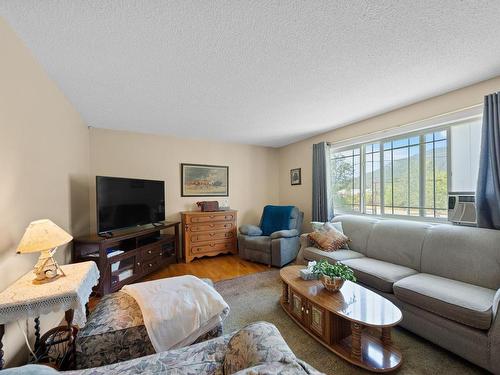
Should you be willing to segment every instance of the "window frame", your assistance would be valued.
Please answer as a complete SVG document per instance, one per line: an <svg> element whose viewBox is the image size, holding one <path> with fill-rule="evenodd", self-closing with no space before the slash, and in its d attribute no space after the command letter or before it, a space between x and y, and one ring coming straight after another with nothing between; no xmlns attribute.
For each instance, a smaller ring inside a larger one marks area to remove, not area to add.
<svg viewBox="0 0 500 375"><path fill-rule="evenodd" d="M447 218L428 217L422 214L425 209L425 194L421 194L425 187L424 174L420 172L422 169L422 162L425 162L425 152L422 154L422 147L425 147L425 143L419 142L420 149L419 156L420 164L419 173L420 184L419 185L419 206L420 213L418 216L393 214L384 212L384 183L382 182L384 178L383 167L384 159L383 155L384 151L383 146L384 143L418 136L421 140L426 134L444 131L446 131L447 148L446 152L447 160L447 192L451 191L452 160L451 159L451 144L453 141L451 135L451 127L469 122L472 118L465 118L450 123L401 133L387 137L383 137L369 141L354 143L350 145L344 145L340 147L335 147L335 144L330 144L330 161L334 153L347 151L360 147L360 211L342 211L346 214L364 215L372 217L390 218L399 219L430 222L445 223L449 222ZM379 193L380 195L380 214L374 214L366 213L366 204L365 200L366 186L366 146L371 144L379 144L380 159L380 178L381 184ZM336 201L332 198L332 205ZM435 200L434 202L434 211L435 209Z"/></svg>

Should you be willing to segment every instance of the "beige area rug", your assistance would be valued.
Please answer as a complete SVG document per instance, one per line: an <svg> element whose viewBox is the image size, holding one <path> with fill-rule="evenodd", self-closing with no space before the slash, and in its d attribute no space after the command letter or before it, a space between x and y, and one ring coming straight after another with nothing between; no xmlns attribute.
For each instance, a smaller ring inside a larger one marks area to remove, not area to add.
<svg viewBox="0 0 500 375"><path fill-rule="evenodd" d="M224 333L228 333L256 321L267 321L275 324L295 354L319 370L328 374L342 375L347 374L365 374L369 373L348 363L325 348L303 331L288 317L279 304L281 285L279 277L279 270L264 272L229 280L218 282L214 285L230 306L231 311L224 323ZM396 328L393 332L393 339L402 351L403 357L403 365L394 373L401 374L481 374L486 372L455 355L401 328Z"/></svg>

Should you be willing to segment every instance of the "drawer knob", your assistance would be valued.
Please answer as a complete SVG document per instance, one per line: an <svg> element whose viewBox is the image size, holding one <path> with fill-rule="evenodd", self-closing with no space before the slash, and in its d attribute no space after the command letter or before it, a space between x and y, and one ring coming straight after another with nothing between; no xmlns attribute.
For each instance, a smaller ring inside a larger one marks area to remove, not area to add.
<svg viewBox="0 0 500 375"><path fill-rule="evenodd" d="M139 262L137 262L137 265L140 266L142 264Z"/></svg>
<svg viewBox="0 0 500 375"><path fill-rule="evenodd" d="M215 217L215 215L211 215L208 217L213 218Z"/></svg>
<svg viewBox="0 0 500 375"><path fill-rule="evenodd" d="M214 224L210 224L210 227L214 227Z"/></svg>
<svg viewBox="0 0 500 375"><path fill-rule="evenodd" d="M151 254L153 252L150 250L148 250L148 254Z"/></svg>
<svg viewBox="0 0 500 375"><path fill-rule="evenodd" d="M209 233L210 236L214 236L216 234L212 232L213 233Z"/></svg>
<svg viewBox="0 0 500 375"><path fill-rule="evenodd" d="M212 247L216 245L214 243L210 243L211 248Z"/></svg>
<svg viewBox="0 0 500 375"><path fill-rule="evenodd" d="M302 306L301 311L304 311L304 307L303 308Z"/></svg>
<svg viewBox="0 0 500 375"><path fill-rule="evenodd" d="M150 267L154 266L150 263L149 266Z"/></svg>
<svg viewBox="0 0 500 375"><path fill-rule="evenodd" d="M161 256L164 254L161 252L158 254Z"/></svg>

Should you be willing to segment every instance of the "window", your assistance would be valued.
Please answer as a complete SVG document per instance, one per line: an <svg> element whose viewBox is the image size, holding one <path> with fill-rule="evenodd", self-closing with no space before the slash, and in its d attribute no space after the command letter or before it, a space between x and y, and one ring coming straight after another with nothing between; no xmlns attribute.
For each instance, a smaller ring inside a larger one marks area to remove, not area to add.
<svg viewBox="0 0 500 375"><path fill-rule="evenodd" d="M334 208L335 212L353 212L376 215L391 215L446 219L448 212L447 207L448 191L474 191L477 175L479 155L481 121L477 119L458 123L431 130L411 133L397 137L384 139L338 150L331 148L331 172Z"/></svg>
<svg viewBox="0 0 500 375"><path fill-rule="evenodd" d="M338 208L342 211L349 211L360 212L361 210L361 155L361 149L357 147L346 151L338 152L333 154L332 163L333 186L336 193L334 196L334 207Z"/></svg>

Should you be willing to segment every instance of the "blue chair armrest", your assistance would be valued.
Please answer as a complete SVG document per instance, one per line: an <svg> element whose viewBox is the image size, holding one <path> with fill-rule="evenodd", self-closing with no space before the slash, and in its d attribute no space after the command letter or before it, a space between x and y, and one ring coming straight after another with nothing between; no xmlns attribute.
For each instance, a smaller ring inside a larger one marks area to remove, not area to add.
<svg viewBox="0 0 500 375"><path fill-rule="evenodd" d="M269 236L273 239L282 238L286 238L295 237L299 235L299 233L297 229L293 229L289 230L282 230L274 232Z"/></svg>
<svg viewBox="0 0 500 375"><path fill-rule="evenodd" d="M259 227L255 225L246 224L241 226L240 226L239 230L241 234L249 236L258 236L262 235L262 231Z"/></svg>

